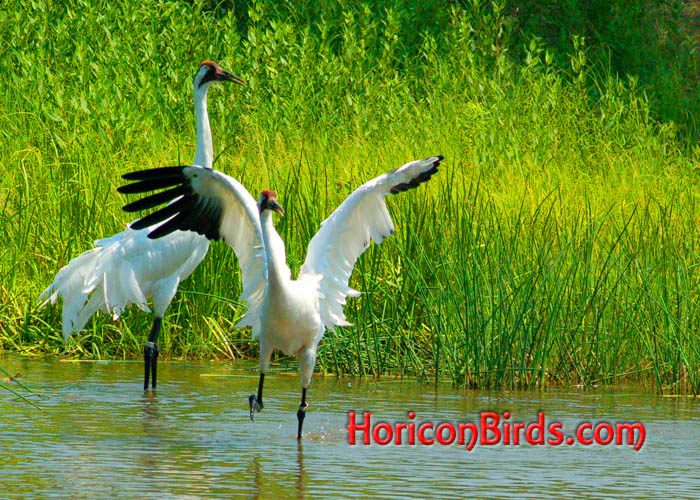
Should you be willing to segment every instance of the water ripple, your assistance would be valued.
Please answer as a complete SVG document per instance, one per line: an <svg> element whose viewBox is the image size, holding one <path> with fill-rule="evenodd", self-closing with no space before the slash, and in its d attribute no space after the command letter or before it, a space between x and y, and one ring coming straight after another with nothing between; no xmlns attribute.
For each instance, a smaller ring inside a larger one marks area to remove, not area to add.
<svg viewBox="0 0 700 500"><path fill-rule="evenodd" d="M700 450L699 401L688 399L670 399L619 391L591 392L564 390L546 392L476 392L391 380L385 382L315 378L309 392L310 409L305 424L305 440L300 444L295 440L299 384L297 376L269 376L266 380L265 409L252 424L248 418L247 397L258 385L250 370L236 371L231 366L188 363L161 363L159 391L145 394L140 390L141 365L137 363L66 363L3 357L0 362L11 372L22 372L22 381L47 398L41 401L42 413L16 400L12 394L0 392L1 497L15 498L94 498L98 497L183 498L243 497L248 498L357 498L428 498L597 497L694 497L700 487L694 465ZM375 420L406 421L408 411L416 412L416 421L475 421L480 411L512 412L514 420L532 421L541 410L550 418L560 420L568 433L582 420L640 420L647 425L647 443L639 454L626 447L577 446L565 447L517 446L478 447L469 453L461 446L349 446L346 438L349 411L371 411Z"/></svg>

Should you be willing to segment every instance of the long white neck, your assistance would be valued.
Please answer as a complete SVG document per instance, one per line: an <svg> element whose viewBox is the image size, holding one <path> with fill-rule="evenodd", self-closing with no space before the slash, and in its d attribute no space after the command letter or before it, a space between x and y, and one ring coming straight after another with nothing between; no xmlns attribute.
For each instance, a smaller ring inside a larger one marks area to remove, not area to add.
<svg viewBox="0 0 700 500"><path fill-rule="evenodd" d="M269 288L283 285L290 280L290 274L289 269L286 264L286 257L284 243L274 227L272 219L272 210L265 210L261 215L261 227L267 263L268 283Z"/></svg>
<svg viewBox="0 0 700 500"><path fill-rule="evenodd" d="M194 164L207 168L212 168L214 158L212 137L207 108L207 95L209 84L203 88L199 88L194 91L194 97L197 126L196 135L197 133L197 140Z"/></svg>

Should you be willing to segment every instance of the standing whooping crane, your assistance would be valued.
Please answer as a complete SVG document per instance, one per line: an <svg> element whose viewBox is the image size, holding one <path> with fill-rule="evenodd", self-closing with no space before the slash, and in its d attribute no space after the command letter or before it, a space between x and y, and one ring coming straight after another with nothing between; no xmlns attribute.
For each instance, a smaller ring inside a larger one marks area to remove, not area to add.
<svg viewBox="0 0 700 500"><path fill-rule="evenodd" d="M209 239L192 232L172 232L168 237L156 241L147 237L149 230L146 226L133 224L124 231L94 242L95 247L75 258L59 271L53 282L41 295L42 306L48 302L55 303L59 294L63 297L62 332L65 341L73 331L79 332L98 309L111 314L115 321L130 304L136 304L142 311L150 312L146 298L153 298L154 322L144 350L145 366L144 390L148 390L149 372L152 376L152 388L156 389L157 381L158 336L165 311L174 297L180 282L188 277L205 257L209 247ZM213 164L213 144L207 108L207 93L212 83L228 81L245 86L244 80L225 71L214 62L206 61L199 66L193 80L197 140L194 164L211 171Z"/></svg>
<svg viewBox="0 0 700 500"><path fill-rule="evenodd" d="M297 413L299 440L307 407L306 396L316 359L318 345L326 328L349 325L342 311L347 297L358 297L360 293L348 287L348 282L356 260L369 246L370 239L378 244L395 231L383 197L413 188L431 178L439 166L442 155L409 163L369 181L357 189L332 213L309 243L306 259L296 280L292 280L286 260L284 243L272 224L272 213L285 214L273 191L263 191L257 203L239 182L217 171L194 166L184 167L166 167L127 173L122 178L137 182L119 188L122 193L139 193L176 186L167 191L151 195L125 206L127 211L137 204L141 209L152 208L172 200L169 205L150 214L135 224L145 227L164 222L149 234L149 238L160 238L179 230L191 230L215 240L221 238L236 252L242 270L243 290L241 297L247 304L247 313L235 327L250 326L260 343L260 376L257 396L249 396L250 418L263 409L263 384L273 350L277 349L288 355L298 355L300 359L302 386L301 402Z"/></svg>

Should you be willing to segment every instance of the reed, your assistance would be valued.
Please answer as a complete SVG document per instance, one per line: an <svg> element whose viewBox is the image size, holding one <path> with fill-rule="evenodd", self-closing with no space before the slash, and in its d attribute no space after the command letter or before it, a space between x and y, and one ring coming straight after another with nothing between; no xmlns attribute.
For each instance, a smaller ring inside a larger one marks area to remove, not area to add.
<svg viewBox="0 0 700 500"><path fill-rule="evenodd" d="M426 187L388 200L398 233L360 258L350 284L364 293L345 308L354 326L325 334L317 366L322 372L374 376L390 374L450 381L470 387L540 387L552 384L593 385L637 381L658 392L700 392L699 316L697 170L700 148L691 141L697 107L672 111L653 81L624 75L592 58L601 49L574 35L560 47L515 29L507 4L476 1L448 8L436 1L411 10L413 2L387 1L372 7L329 1L322 11L311 2L295 9L273 2L253 2L243 11L234 3L72 1L61 3L11 1L0 19L0 33L8 48L0 58L0 160L0 235L0 349L96 358L141 357L149 315L126 313L116 324L100 313L64 346L60 333L60 307L39 309L36 299L60 268L99 238L121 231L130 218L119 209L128 200L115 192L123 172L191 161L195 138L190 79L201 60L212 59L250 82L245 88L218 87L209 94L209 105L219 169L239 179L252 193L274 188L287 215L277 222L294 275L300 269L306 246L321 222L354 188L382 172L419 157L444 154L444 167ZM232 329L245 310L237 301L241 277L234 254L222 244L214 244L205 262L184 282L166 316L161 356L233 359L257 356L249 331ZM667 78L683 85L690 60Z"/></svg>

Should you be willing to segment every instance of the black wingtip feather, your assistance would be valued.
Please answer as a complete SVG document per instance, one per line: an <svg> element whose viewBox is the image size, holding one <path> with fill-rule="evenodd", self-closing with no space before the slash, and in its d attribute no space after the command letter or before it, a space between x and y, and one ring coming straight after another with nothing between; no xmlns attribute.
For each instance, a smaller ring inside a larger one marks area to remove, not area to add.
<svg viewBox="0 0 700 500"><path fill-rule="evenodd" d="M174 186L182 183L183 179L181 177L171 176L172 177L167 177L148 179L118 187L117 191L123 194L137 194Z"/></svg>
<svg viewBox="0 0 700 500"><path fill-rule="evenodd" d="M220 229L223 208L219 199L203 197L194 191L184 171L184 166L164 167L128 173L122 176L125 180L134 182L118 188L119 192L127 194L134 193L143 193L159 189L172 187L171 189L146 196L124 206L123 210L130 212L150 209L171 201L173 202L147 215L131 224L131 228L135 230L144 229L162 223L147 235L149 239L158 239L177 231L194 231L213 240L221 239Z"/></svg>
<svg viewBox="0 0 700 500"><path fill-rule="evenodd" d="M122 175L122 179L133 181L145 180L157 178L178 176L182 177L185 166L170 166L168 167L162 167L131 172Z"/></svg>
<svg viewBox="0 0 700 500"><path fill-rule="evenodd" d="M441 155L438 155L429 170L421 173L408 182L398 184L391 188L390 193L393 194L397 194L404 191L418 187L422 183L427 182L437 171L439 164L445 158Z"/></svg>
<svg viewBox="0 0 700 500"><path fill-rule="evenodd" d="M131 224L131 228L137 230L144 229L158 223L166 220L184 210L188 210L194 205L195 201L192 196L186 196L181 199L158 210L146 216Z"/></svg>
<svg viewBox="0 0 700 500"><path fill-rule="evenodd" d="M175 199L188 193L188 187L181 185L172 189L151 195L135 201L122 207L125 212L133 212L150 209Z"/></svg>

